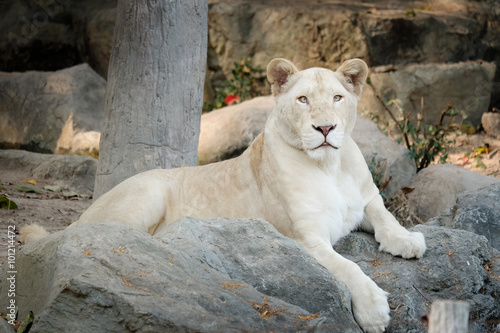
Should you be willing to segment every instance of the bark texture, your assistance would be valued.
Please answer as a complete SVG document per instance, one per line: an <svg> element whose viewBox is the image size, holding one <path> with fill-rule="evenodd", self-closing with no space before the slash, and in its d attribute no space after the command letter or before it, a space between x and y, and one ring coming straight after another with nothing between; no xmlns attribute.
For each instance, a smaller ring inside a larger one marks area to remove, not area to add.
<svg viewBox="0 0 500 333"><path fill-rule="evenodd" d="M196 165L201 112L203 100L203 83L205 76L207 41L207 16L208 6L206 0L174 0L170 1L156 0L141 1L122 0L118 2L116 25L108 75L108 83L106 92L105 119L101 138L99 163L96 178L94 194L94 200L125 179L138 173L156 168L169 168Z"/></svg>

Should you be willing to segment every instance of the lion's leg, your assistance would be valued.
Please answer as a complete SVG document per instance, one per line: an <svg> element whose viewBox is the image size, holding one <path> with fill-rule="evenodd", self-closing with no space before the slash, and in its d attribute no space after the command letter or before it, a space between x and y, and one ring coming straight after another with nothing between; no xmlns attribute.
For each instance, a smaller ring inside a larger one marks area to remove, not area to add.
<svg viewBox="0 0 500 333"><path fill-rule="evenodd" d="M410 232L399 224L392 214L385 208L382 198L378 195L368 203L365 209L365 218L361 227L365 230L374 233L375 238L380 244L380 250L388 252L395 256L401 256L404 258L418 258L422 256L426 249L425 239L422 233L418 232Z"/></svg>
<svg viewBox="0 0 500 333"><path fill-rule="evenodd" d="M329 241L322 236L316 235L310 235L305 237L300 242L313 257L321 264L325 267L337 278L346 284L351 294L352 300L353 313L356 320L365 332L376 333L383 332L390 319L389 315L390 311L387 299L387 293L376 285L376 283L363 273L357 264L343 257L333 250L332 246Z"/></svg>

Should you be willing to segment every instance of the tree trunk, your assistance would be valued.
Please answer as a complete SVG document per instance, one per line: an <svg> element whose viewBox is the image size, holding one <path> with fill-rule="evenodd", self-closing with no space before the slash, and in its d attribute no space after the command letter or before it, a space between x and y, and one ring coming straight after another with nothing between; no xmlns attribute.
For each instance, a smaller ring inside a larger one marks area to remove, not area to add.
<svg viewBox="0 0 500 333"><path fill-rule="evenodd" d="M169 168L196 165L206 63L207 43L207 18L208 6L206 0L119 0L112 51L110 61L106 94L105 119L101 138L99 159L94 192L94 200L128 177L144 171L156 168Z"/></svg>

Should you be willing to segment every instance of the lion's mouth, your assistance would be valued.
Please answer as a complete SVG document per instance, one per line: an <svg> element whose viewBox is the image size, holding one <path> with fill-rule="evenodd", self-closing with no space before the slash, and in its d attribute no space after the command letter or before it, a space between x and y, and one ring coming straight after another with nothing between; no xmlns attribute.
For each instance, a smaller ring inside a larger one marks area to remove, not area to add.
<svg viewBox="0 0 500 333"><path fill-rule="evenodd" d="M339 148L332 145L326 141L325 140L322 144L317 147L312 150L314 150L318 149L322 147L331 147L335 149L337 149Z"/></svg>

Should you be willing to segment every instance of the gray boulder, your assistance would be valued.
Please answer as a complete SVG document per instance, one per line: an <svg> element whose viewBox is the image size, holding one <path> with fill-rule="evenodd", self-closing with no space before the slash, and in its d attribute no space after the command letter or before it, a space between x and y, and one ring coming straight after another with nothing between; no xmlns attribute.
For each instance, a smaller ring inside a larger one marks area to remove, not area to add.
<svg viewBox="0 0 500 333"><path fill-rule="evenodd" d="M54 153L66 121L71 117L75 126L75 131L87 131L91 130L100 131L103 118L105 86L105 81L86 64L83 64L55 72L0 73L0 124L0 148L21 148L38 152Z"/></svg>
<svg viewBox="0 0 500 333"><path fill-rule="evenodd" d="M340 5L316 3L312 1L311 3L296 3L292 6L285 2L269 4L256 2L248 2L243 5L238 5L228 2L218 2L210 6L208 14L209 34L208 67L215 72L214 78L219 76L218 72L222 72L225 77L230 78L234 63L251 56L255 64L265 68L270 60L276 57L283 57L292 60L302 69L314 66L331 66L352 58L368 58L368 52L364 35L355 18L361 8L347 4Z"/></svg>
<svg viewBox="0 0 500 333"><path fill-rule="evenodd" d="M208 17L209 34L208 67L214 84L230 77L235 63L251 56L255 65L260 65L263 69L271 59L278 56L292 59L302 68L313 66L330 66L334 67L346 59L357 57L364 59L372 66L393 64L404 65L411 63L450 63L474 59L499 60L500 41L500 27L498 23L499 3L492 0L462 1L434 0L431 5L425 4L423 9L407 0L356 2L342 2L314 0L305 2L271 2L249 1L234 3L226 1L210 1ZM73 2L28 0L16 1L2 1L2 18L0 25L0 49L0 71L55 70L68 67L82 62L88 62L101 76L106 77L116 10L116 0L91 1L87 0ZM494 87L494 105L498 106L499 87ZM500 78L498 70L495 82Z"/></svg>
<svg viewBox="0 0 500 333"><path fill-rule="evenodd" d="M275 107L275 103L272 96L267 96L263 97L258 97L242 103L229 106L203 114L201 118L200 133L198 151L198 164L202 165L224 160L240 155L264 129L267 118L270 113Z"/></svg>
<svg viewBox="0 0 500 333"><path fill-rule="evenodd" d="M454 206L459 194L468 190L475 190L491 184L500 182L498 178L482 175L455 165L449 164L438 164L427 167L414 176L407 185L414 190L407 195L409 208L424 222L431 218L436 217L445 210Z"/></svg>
<svg viewBox="0 0 500 333"><path fill-rule="evenodd" d="M313 1L291 3L285 2L247 2L243 5L236 5L225 1L215 2L209 7L209 37L208 64L214 86L221 81L221 77L230 78L233 64L251 55L254 64L264 68L271 59L278 56L292 59L301 69L312 66L335 67L346 59L357 57L364 59L372 66L398 65L403 66L413 63L426 64L453 63L478 59L498 61L500 26L497 22L500 5L497 1L451 1L443 0L433 1L430 10L413 8L409 1L396 0L392 1L349 2ZM499 88L495 86L492 97L497 96ZM497 71L495 81L499 79L500 71ZM426 99L426 106L431 106L430 100ZM498 106L498 96L494 102ZM481 91L479 95L484 96L485 92ZM471 91L475 93L476 85Z"/></svg>
<svg viewBox="0 0 500 333"><path fill-rule="evenodd" d="M5 320L2 318L0 318L0 332L3 333L15 333L15 332L12 325L9 324L7 320Z"/></svg>
<svg viewBox="0 0 500 333"><path fill-rule="evenodd" d="M500 139L500 113L495 112L487 112L482 115L481 122L482 126L487 134L490 136Z"/></svg>
<svg viewBox="0 0 500 333"><path fill-rule="evenodd" d="M101 76L106 77L116 14L117 0L90 1L86 0L74 2L64 1L48 1L28 0L26 1L6 1L2 3L1 10L3 15L0 24L0 40L4 41L0 46L0 71L52 71L70 67L83 62L89 63Z"/></svg>
<svg viewBox="0 0 500 333"><path fill-rule="evenodd" d="M16 287L18 291L17 300L21 316L31 309L35 315L35 322L30 332L100 332L155 332L178 331L227 332L281 330L285 331L326 330L341 330L345 332L361 332L351 314L349 294L345 286L334 278L295 242L281 235L269 223L259 220L239 220L219 219L202 221L184 217L153 236L119 223L89 224L53 234L41 241L24 246L17 252L16 265L18 275ZM0 291L3 296L7 286L4 278ZM0 305L5 306L6 298L2 297Z"/></svg>
<svg viewBox="0 0 500 333"><path fill-rule="evenodd" d="M424 233L428 250L420 260L405 260L377 250L378 245L372 236L365 233L353 233L342 239L334 248L341 254L357 263L366 274L370 276L379 286L390 293L389 302L391 309L391 321L386 333L408 333L427 332L427 330L419 321L420 316L429 312L432 302L438 299L453 299L467 301L470 305L470 315L469 332L474 333L494 332L496 323L500 320L500 263L500 252L490 246L486 238L466 231L420 225L411 230Z"/></svg>
<svg viewBox="0 0 500 333"><path fill-rule="evenodd" d="M371 169L376 183L382 183L390 178L390 180L384 191L385 198L392 198L402 187L407 185L410 180L416 173L416 166L415 161L411 158L409 150L405 148L389 138L380 131L376 124L365 118L358 116L352 133L352 137L359 147L367 163Z"/></svg>
<svg viewBox="0 0 500 333"><path fill-rule="evenodd" d="M439 216L428 221L427 224L432 225L440 225L451 228L466 230L486 237L492 246L500 251L500 183L497 182L476 190L465 191L459 195L454 206Z"/></svg>
<svg viewBox="0 0 500 333"><path fill-rule="evenodd" d="M423 97L424 123L437 125L442 111L446 109L448 102L452 104L457 112L467 114L466 121L475 126L481 124L482 114L488 111L492 92L492 83L494 78L496 67L494 63L482 62L465 62L450 64L414 64L399 68L394 71L380 72L380 69L374 68L370 76L371 85L361 100L360 108L372 112L385 120L389 120L389 115L384 109L379 100L369 94L370 89L385 101L393 99L398 100L401 108L406 112L410 112L415 120L421 109L421 98ZM394 114L399 117L400 113L396 108L391 107ZM454 120L460 122L461 118Z"/></svg>
<svg viewBox="0 0 500 333"><path fill-rule="evenodd" d="M20 150L0 150L0 173L4 182L8 178L10 172L25 172L27 179L43 180L50 181L52 185L58 185L64 188L79 190L93 191L97 164L97 160L91 157L79 156L69 156L42 154L29 152Z"/></svg>
<svg viewBox="0 0 500 333"><path fill-rule="evenodd" d="M30 309L36 314L32 332L61 331L91 332L104 330L112 332L134 331L141 332L176 331L228 332L233 331L301 331L312 330L350 332L361 332L351 314L349 293L345 287L318 264L296 242L284 237L265 221L248 219L237 220L227 219L200 220L184 217L153 236L118 223L90 224L55 233L41 241L24 246L18 252L16 257L18 301L21 316ZM335 247L336 251L355 262L384 289L390 293L389 299L392 321L387 329L388 333L426 332L426 328L417 319L429 311L431 303L437 299L458 299L467 301L471 305L470 332L476 333L493 331L493 326L500 318L500 299L496 296L500 291L500 252L490 246L486 238L466 231L421 225L413 229L425 234L428 250L420 260L407 260L379 251L373 236L365 233L353 233L342 239ZM4 293L7 284L5 280L0 284L0 293ZM4 307L8 299L1 298L0 306Z"/></svg>

